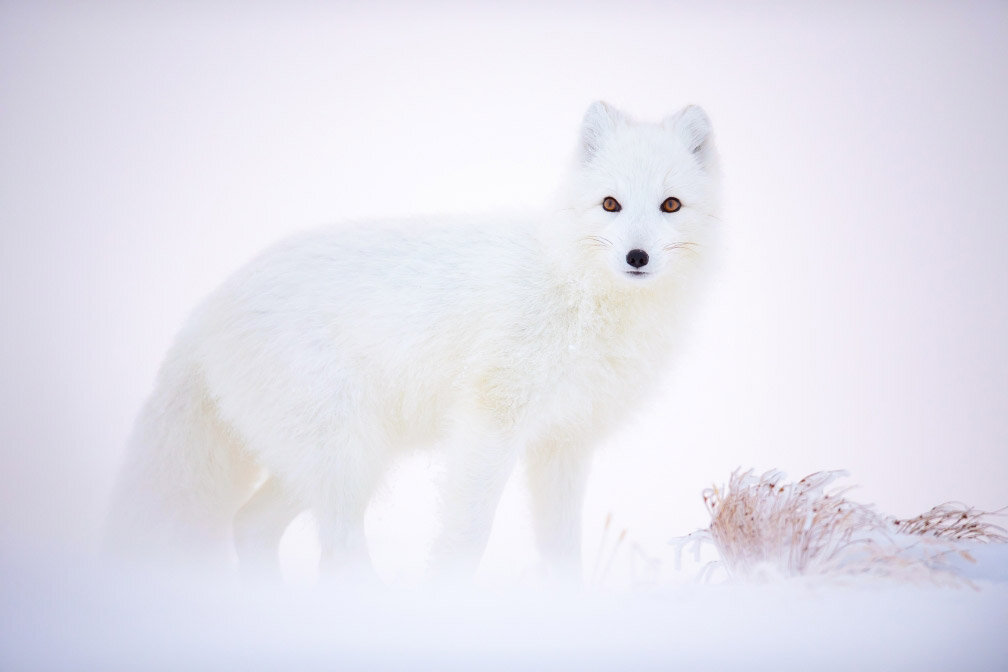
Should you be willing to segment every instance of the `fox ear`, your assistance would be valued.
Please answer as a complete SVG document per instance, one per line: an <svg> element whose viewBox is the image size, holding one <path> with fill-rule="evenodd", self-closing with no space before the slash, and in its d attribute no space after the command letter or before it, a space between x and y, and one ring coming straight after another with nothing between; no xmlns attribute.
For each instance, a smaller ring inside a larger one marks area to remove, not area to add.
<svg viewBox="0 0 1008 672"><path fill-rule="evenodd" d="M583 119L581 131L581 158L586 163L592 159L599 150L605 139L609 135L621 124L626 122L625 115L612 106L602 101L596 101L590 105Z"/></svg>
<svg viewBox="0 0 1008 672"><path fill-rule="evenodd" d="M690 105L664 119L662 126L673 132L690 152L697 156L697 160L702 166L706 166L712 158L713 151L712 132L711 122L703 109L695 105Z"/></svg>

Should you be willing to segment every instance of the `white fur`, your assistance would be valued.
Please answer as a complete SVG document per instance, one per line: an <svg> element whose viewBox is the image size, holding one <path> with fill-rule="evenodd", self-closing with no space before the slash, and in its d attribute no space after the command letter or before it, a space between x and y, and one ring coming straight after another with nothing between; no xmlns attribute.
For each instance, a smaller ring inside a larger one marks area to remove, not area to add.
<svg viewBox="0 0 1008 672"><path fill-rule="evenodd" d="M162 365L155 390L138 419L112 509L111 530L118 546L161 557L225 550L232 521L239 555L245 564L275 567L277 543L287 524L302 509L311 508L318 518L324 559L332 563L367 562L362 527L367 502L390 461L406 447L437 443L450 457L443 497L443 532L435 548L435 566L472 569L482 553L502 489L519 455L526 457L538 543L547 562L579 570L581 502L591 449L659 380L677 333L677 322L717 228L716 158L705 113L690 106L658 124L638 124L604 103L594 103L585 115L579 150L556 207L540 214L417 221L378 221L302 234L271 248L231 278L196 310ZM626 254L634 248L648 251L647 275L630 277ZM682 210L665 214L658 206L670 195L681 199ZM621 212L606 212L600 204L607 195L619 200ZM248 498L261 469L270 479Z"/></svg>

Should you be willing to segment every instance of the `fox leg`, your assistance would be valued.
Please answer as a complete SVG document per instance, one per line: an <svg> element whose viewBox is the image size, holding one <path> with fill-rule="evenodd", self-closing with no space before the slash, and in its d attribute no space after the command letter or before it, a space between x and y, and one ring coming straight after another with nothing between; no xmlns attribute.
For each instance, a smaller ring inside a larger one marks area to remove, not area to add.
<svg viewBox="0 0 1008 672"><path fill-rule="evenodd" d="M361 441L345 446L343 451L330 453L334 456L327 465L329 477L320 484L312 500L312 509L317 519L321 552L320 571L323 576L330 577L345 574L357 574L358 578L374 576L364 528L365 515L372 496L383 478L390 462L390 454L386 446L379 443Z"/></svg>
<svg viewBox="0 0 1008 672"><path fill-rule="evenodd" d="M463 432L450 443L449 462L446 469L440 503L442 528L433 548L430 569L435 576L441 578L465 578L472 575L478 567L490 534L497 507L504 488L513 470L518 447L513 440L488 432Z"/></svg>
<svg viewBox="0 0 1008 672"><path fill-rule="evenodd" d="M542 561L548 573L579 580L582 575L581 542L582 536L582 509L586 483L592 456L581 448L561 442L543 442L532 447L528 453L526 465L535 537Z"/></svg>
<svg viewBox="0 0 1008 672"><path fill-rule="evenodd" d="M337 576L346 572L372 574L371 560L364 531L364 518L365 507L351 511L345 510L340 516L318 515L319 539L321 552L319 568L322 575L326 577Z"/></svg>
<svg viewBox="0 0 1008 672"><path fill-rule="evenodd" d="M276 476L270 476L254 493L235 515L233 526L235 547L242 570L254 575L279 578L279 561L278 550L280 541L286 529L292 521L305 507L291 499Z"/></svg>

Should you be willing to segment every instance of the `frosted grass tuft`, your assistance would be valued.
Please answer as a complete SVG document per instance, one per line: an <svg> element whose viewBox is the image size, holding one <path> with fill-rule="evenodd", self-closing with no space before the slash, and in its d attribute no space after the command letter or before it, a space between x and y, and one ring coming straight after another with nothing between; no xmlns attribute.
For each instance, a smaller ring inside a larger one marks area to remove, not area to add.
<svg viewBox="0 0 1008 672"><path fill-rule="evenodd" d="M944 503L916 517L900 519L877 512L872 505L862 504L845 497L851 487L836 487L834 482L848 474L844 471L822 471L811 474L796 482L788 482L784 473L775 469L756 476L752 470L731 474L727 488L714 486L703 491L703 499L711 519L709 527L673 540L680 561L683 550L690 545L697 558L702 544L713 545L720 559L704 567L700 578L707 578L719 567L732 579L809 576L834 577L861 575L954 584L967 581L959 576L952 562L954 556L973 561L968 549L976 544L1008 542L1005 529L990 520L1004 511L984 512L957 502Z"/></svg>

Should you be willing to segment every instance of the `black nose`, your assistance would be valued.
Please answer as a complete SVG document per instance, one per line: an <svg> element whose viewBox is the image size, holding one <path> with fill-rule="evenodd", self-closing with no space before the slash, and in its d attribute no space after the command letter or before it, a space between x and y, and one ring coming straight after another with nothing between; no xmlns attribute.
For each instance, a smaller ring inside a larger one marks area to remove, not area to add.
<svg viewBox="0 0 1008 672"><path fill-rule="evenodd" d="M643 250L635 249L628 252L626 259L627 263L635 268L639 268L646 265L649 260L648 254Z"/></svg>

